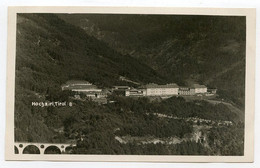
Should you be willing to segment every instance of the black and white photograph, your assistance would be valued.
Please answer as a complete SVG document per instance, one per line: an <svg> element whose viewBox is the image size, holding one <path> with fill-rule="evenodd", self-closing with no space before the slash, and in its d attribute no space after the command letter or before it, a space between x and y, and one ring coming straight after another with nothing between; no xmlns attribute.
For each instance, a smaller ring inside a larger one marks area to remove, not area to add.
<svg viewBox="0 0 260 168"><path fill-rule="evenodd" d="M33 155L45 156L87 155L180 156L245 156L245 127L246 109L247 17L242 15L155 14L129 13L56 13L18 12L16 16L15 31L14 100L13 139L12 150L14 155L19 156Z"/></svg>

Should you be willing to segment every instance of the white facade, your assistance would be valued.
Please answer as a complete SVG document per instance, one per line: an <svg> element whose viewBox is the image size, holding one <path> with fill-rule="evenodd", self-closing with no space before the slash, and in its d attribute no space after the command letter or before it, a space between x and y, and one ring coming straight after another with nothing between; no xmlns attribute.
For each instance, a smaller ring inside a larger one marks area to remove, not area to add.
<svg viewBox="0 0 260 168"><path fill-rule="evenodd" d="M72 91L77 92L101 92L102 90L103 89L93 88L86 88L82 89L72 89Z"/></svg>
<svg viewBox="0 0 260 168"><path fill-rule="evenodd" d="M195 94L202 93L206 93L207 91L207 87L204 85L194 84Z"/></svg>
<svg viewBox="0 0 260 168"><path fill-rule="evenodd" d="M206 93L207 92L207 88L195 88L195 93Z"/></svg>
<svg viewBox="0 0 260 168"><path fill-rule="evenodd" d="M180 87L178 93L180 95L194 95L195 93L195 89L193 88L184 87Z"/></svg>
<svg viewBox="0 0 260 168"><path fill-rule="evenodd" d="M174 95L178 95L178 92L179 88L165 88L161 87L163 88L157 87L159 88L147 88L146 91L146 95L149 96L167 96Z"/></svg>

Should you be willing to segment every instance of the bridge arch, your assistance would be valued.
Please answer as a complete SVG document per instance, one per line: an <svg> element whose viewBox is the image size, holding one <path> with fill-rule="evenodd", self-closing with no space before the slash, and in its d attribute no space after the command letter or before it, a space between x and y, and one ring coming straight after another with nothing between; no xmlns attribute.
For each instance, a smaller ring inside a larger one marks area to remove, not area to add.
<svg viewBox="0 0 260 168"><path fill-rule="evenodd" d="M15 144L14 146L14 150L15 154L19 154L19 150Z"/></svg>
<svg viewBox="0 0 260 168"><path fill-rule="evenodd" d="M61 149L57 146L56 145L52 145L45 148L47 149L44 150L44 154L61 154L62 153Z"/></svg>
<svg viewBox="0 0 260 168"><path fill-rule="evenodd" d="M65 147L65 150L63 150L67 153L71 153L71 152L73 148L73 146L69 146Z"/></svg>
<svg viewBox="0 0 260 168"><path fill-rule="evenodd" d="M30 145L25 146L22 153L25 154L40 154L40 149L35 145L30 144Z"/></svg>

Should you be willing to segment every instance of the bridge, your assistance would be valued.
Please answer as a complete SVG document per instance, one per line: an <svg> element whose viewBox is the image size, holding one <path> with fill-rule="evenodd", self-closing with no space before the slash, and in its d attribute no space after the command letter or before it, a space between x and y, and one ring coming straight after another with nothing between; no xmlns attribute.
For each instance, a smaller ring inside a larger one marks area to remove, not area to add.
<svg viewBox="0 0 260 168"><path fill-rule="evenodd" d="M33 151L33 154L48 154L47 150L54 149L60 154L64 154L66 151L66 149L71 148L77 145L75 144L77 143L44 143L26 142L16 142L14 143L15 153L18 154L32 154L32 153L28 153L29 148L33 149L34 153Z"/></svg>

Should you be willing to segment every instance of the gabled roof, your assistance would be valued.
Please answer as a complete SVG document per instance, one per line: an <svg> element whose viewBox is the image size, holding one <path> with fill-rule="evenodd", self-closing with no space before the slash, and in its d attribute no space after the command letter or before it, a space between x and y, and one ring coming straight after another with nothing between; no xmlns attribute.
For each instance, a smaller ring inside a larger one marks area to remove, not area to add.
<svg viewBox="0 0 260 168"><path fill-rule="evenodd" d="M62 89L67 90L83 89L98 89L96 85L93 85L87 81L79 80L70 80L68 81L60 87L62 87Z"/></svg>
<svg viewBox="0 0 260 168"><path fill-rule="evenodd" d="M196 88L208 88L204 85L194 84L193 87Z"/></svg>
<svg viewBox="0 0 260 168"><path fill-rule="evenodd" d="M174 83L163 85L153 84L155 83L149 83L151 84L144 85L143 88L178 88L179 86L178 85Z"/></svg>

